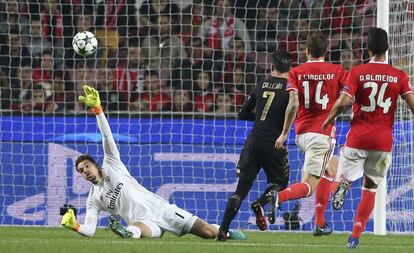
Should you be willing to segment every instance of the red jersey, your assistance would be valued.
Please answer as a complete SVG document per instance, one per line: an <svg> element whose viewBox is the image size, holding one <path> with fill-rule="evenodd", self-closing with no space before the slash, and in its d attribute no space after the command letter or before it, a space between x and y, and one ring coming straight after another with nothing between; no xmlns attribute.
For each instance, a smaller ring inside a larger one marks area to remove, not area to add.
<svg viewBox="0 0 414 253"><path fill-rule="evenodd" d="M324 133L321 126L329 114L332 107L339 95L339 92L346 80L346 73L342 66L321 61L309 61L301 65L290 70L287 87L286 91L297 91L299 98L299 108L295 122L295 130L296 134L302 134L310 132L323 134L330 136L335 136L334 132L331 125Z"/></svg>
<svg viewBox="0 0 414 253"><path fill-rule="evenodd" d="M354 114L351 123L351 127L347 137L346 146L353 148L390 152L392 148L392 131L394 120L394 114L397 104L397 99L399 95L404 95L412 92L407 74L383 62L377 62L371 61L367 64L358 66L352 68L349 73L347 81L342 92L343 93L355 98L353 109Z"/></svg>

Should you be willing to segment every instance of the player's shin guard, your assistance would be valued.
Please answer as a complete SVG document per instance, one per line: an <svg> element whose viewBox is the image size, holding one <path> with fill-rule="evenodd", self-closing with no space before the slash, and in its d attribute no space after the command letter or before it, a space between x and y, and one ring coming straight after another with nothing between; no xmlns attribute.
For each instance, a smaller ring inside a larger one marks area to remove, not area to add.
<svg viewBox="0 0 414 253"><path fill-rule="evenodd" d="M224 215L222 222L219 229L227 233L231 222L237 213L240 207L242 201L238 195L231 195L233 196L229 197Z"/></svg>
<svg viewBox="0 0 414 253"><path fill-rule="evenodd" d="M330 179L323 177L321 177L317 186L315 194L315 225L321 227L321 228L325 226L325 213L328 203L330 192L331 183Z"/></svg>
<svg viewBox="0 0 414 253"><path fill-rule="evenodd" d="M284 190L278 193L278 200L279 204L280 204L288 200L298 199L303 198L310 196L311 192L311 186L307 183L296 183L289 186Z"/></svg>
<svg viewBox="0 0 414 253"><path fill-rule="evenodd" d="M353 239L354 238L359 238L365 227L369 217L374 207L375 201L375 194L376 194L375 190L362 188L361 197L361 199L358 206L356 216L354 222L352 234Z"/></svg>

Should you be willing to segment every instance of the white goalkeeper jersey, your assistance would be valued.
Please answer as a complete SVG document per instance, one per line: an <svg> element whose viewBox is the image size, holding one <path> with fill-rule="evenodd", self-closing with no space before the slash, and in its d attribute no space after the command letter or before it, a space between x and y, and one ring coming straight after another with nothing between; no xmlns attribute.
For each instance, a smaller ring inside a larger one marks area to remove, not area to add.
<svg viewBox="0 0 414 253"><path fill-rule="evenodd" d="M80 226L79 233L88 236L92 236L95 232L100 211L107 211L111 213L120 215L128 224L136 221L161 219L164 214L165 210L169 210L173 205L159 196L147 190L134 179L120 159L120 154L113 138L109 124L104 114L102 113L96 116L99 128L102 134L104 153L105 154L102 169L103 179L97 184L91 186L86 206L86 214L85 223Z"/></svg>

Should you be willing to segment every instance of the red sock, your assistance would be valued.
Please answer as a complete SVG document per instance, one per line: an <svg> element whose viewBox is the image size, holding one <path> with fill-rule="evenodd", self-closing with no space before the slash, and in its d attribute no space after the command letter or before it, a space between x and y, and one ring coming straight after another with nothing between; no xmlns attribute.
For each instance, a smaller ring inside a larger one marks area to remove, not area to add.
<svg viewBox="0 0 414 253"><path fill-rule="evenodd" d="M356 216L354 222L352 234L352 237L356 238L360 237L361 234L365 228L366 224L371 213L374 207L375 201L375 192L368 191L363 189L361 193L362 196L358 206Z"/></svg>
<svg viewBox="0 0 414 253"><path fill-rule="evenodd" d="M334 194L340 183L341 182L335 181L331 183L331 187L330 190L331 194Z"/></svg>
<svg viewBox="0 0 414 253"><path fill-rule="evenodd" d="M320 227L324 227L325 225L325 211L327 207L328 202L330 193L331 181L323 177L321 177L317 186L315 196L315 224L319 226Z"/></svg>
<svg viewBox="0 0 414 253"><path fill-rule="evenodd" d="M288 200L297 199L307 197L309 196L311 191L310 186L309 184L305 183L296 183L289 186L284 190L278 193L279 199L279 203L282 203Z"/></svg>

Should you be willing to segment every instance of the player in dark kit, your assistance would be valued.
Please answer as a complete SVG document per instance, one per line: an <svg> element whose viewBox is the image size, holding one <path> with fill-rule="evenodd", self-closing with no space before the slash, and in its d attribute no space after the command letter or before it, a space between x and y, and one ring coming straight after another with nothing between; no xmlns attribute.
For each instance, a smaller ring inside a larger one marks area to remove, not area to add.
<svg viewBox="0 0 414 253"><path fill-rule="evenodd" d="M239 114L239 119L244 120L255 121L253 128L245 143L238 162L237 168L239 175L239 181L235 192L229 197L224 216L216 239L220 241L225 241L230 224L240 207L242 202L247 195L261 167L263 167L266 174L269 186L260 198L253 202L251 206L256 216L256 222L259 229L264 231L267 227L267 222L264 216L263 206L269 202L267 195L272 190L280 191L287 187L289 176L289 167L287 155L287 150L277 150L274 145L276 140L283 128L285 113L289 98L286 88L287 79L291 64L291 57L289 53L284 51L275 51L272 57L272 67L271 78L259 83L251 94L247 98ZM256 108L255 112L252 111Z"/></svg>

